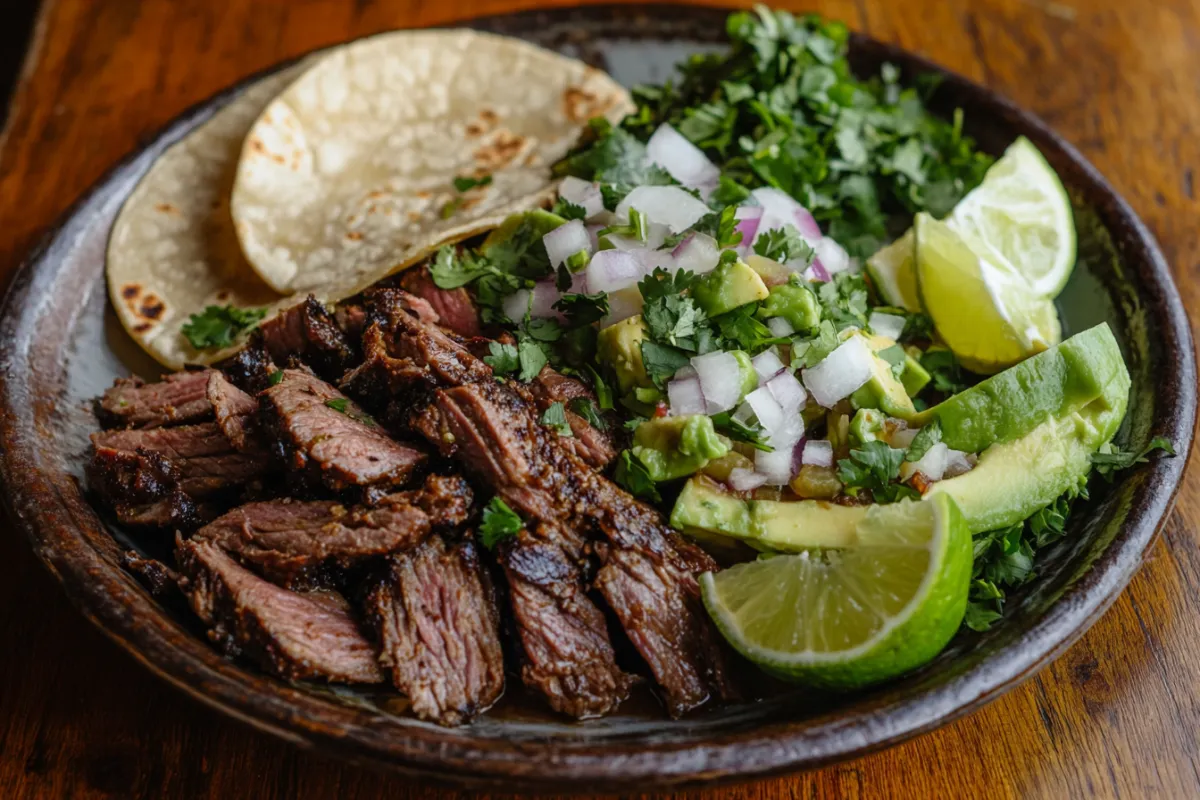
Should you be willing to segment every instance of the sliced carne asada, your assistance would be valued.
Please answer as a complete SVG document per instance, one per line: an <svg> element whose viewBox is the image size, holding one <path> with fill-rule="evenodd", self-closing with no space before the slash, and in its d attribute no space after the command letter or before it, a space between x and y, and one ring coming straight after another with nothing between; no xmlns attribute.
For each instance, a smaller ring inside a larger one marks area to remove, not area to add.
<svg viewBox="0 0 1200 800"><path fill-rule="evenodd" d="M271 674L287 680L320 680L343 683L380 683L384 677L378 663L376 648L364 637L344 598L332 591L298 593L274 585L237 564L216 545L206 541L187 541L177 538L177 557L182 578L180 585L194 611L209 628L208 637L225 655L246 657Z"/></svg>
<svg viewBox="0 0 1200 800"><path fill-rule="evenodd" d="M411 551L389 556L386 571L369 591L365 603L366 616L381 646L380 662L390 670L394 686L409 697L414 714L446 726L462 724L488 708L500 697L504 688L504 666L499 634L499 617L491 584L482 568L474 544L470 539L449 546L437 535Z"/></svg>
<svg viewBox="0 0 1200 800"><path fill-rule="evenodd" d="M216 422L226 437L237 451L251 453L265 453L264 447L259 438L256 416L258 405L256 400L233 384L219 372L213 371L209 377L206 392Z"/></svg>
<svg viewBox="0 0 1200 800"><path fill-rule="evenodd" d="M122 567L135 576L144 587L154 596L158 598L164 598L177 593L179 576L174 570L156 559L142 557L135 549L122 552L120 559Z"/></svg>
<svg viewBox="0 0 1200 800"><path fill-rule="evenodd" d="M206 396L207 381L213 370L200 370L172 374L155 383L146 383L139 378L119 379L95 403L95 412L104 427L151 428L202 421L211 417L212 411Z"/></svg>
<svg viewBox="0 0 1200 800"><path fill-rule="evenodd" d="M480 322L479 313L475 303L465 288L443 289L436 285L427 266L407 270L400 278L400 284L403 289L428 303L436 313L440 325L455 334L465 337L480 336Z"/></svg>
<svg viewBox="0 0 1200 800"><path fill-rule="evenodd" d="M129 526L191 530L216 515L217 510L198 502L181 489L179 470L160 454L149 451L129 452L100 447L95 449L86 469L89 485L114 512L121 523Z"/></svg>
<svg viewBox="0 0 1200 800"><path fill-rule="evenodd" d="M328 311L310 294L303 302L282 312L259 327L256 337L277 365L286 366L292 358L297 358L320 375L330 380L338 380L357 360L355 349Z"/></svg>
<svg viewBox="0 0 1200 800"><path fill-rule="evenodd" d="M558 444L559 438L540 424L532 403L512 387L485 382L437 391L435 404L414 416L413 425L446 455L490 485L514 509L532 519L590 532L603 565L596 584L662 687L669 712L676 717L714 697L728 700L737 694L727 672L725 652L702 607L693 573L717 568L713 560L666 525L658 512L639 502L585 464L574 453Z"/></svg>
<svg viewBox="0 0 1200 800"><path fill-rule="evenodd" d="M236 386L250 395L256 395L270 385L271 374L277 369L261 342L252 340L248 345L217 365L218 369Z"/></svg>
<svg viewBox="0 0 1200 800"><path fill-rule="evenodd" d="M628 695L633 679L619 668L608 634L606 618L587 595L578 564L584 544L575 534L560 528L542 525L534 533L523 529L515 540L501 544L498 557L506 575L517 632L523 649L522 678L526 686L543 694L553 709L581 720L612 713ZM564 545L575 551L565 553Z"/></svg>
<svg viewBox="0 0 1200 800"><path fill-rule="evenodd" d="M412 548L424 541L434 530L451 528L465 522L471 507L472 493L464 480L457 477L430 476L421 489L386 495L375 507L346 507L336 502L281 499L245 504L218 518L195 533L195 540L211 541L277 583L285 585L303 585L324 566L348 567L362 559Z"/></svg>
<svg viewBox="0 0 1200 800"><path fill-rule="evenodd" d="M198 424L164 428L116 430L93 433L90 439L98 452L106 449L134 453L157 453L169 463L180 488L193 498L202 499L232 488L240 487L264 475L269 469L268 459L263 455L238 452L215 421Z"/></svg>
<svg viewBox="0 0 1200 800"><path fill-rule="evenodd" d="M549 366L545 366L529 385L529 390L536 402L539 410L544 411L556 402L563 404L566 420L572 432L572 436L563 438L560 443L569 448L585 462L597 469L603 469L617 455L611 436L590 423L572 408L573 400L591 403L596 410L594 393L581 381L561 374Z"/></svg>
<svg viewBox="0 0 1200 800"><path fill-rule="evenodd" d="M316 485L323 484L334 491L353 486L383 489L404 483L427 457L424 453L390 438L376 422L354 402L328 384L304 370L285 369L277 382L260 395L261 415L273 447L284 463Z"/></svg>

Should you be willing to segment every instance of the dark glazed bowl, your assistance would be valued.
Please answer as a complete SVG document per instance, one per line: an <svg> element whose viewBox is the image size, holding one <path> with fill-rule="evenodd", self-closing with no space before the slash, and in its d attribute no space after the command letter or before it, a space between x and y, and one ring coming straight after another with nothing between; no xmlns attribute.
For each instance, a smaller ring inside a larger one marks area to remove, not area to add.
<svg viewBox="0 0 1200 800"><path fill-rule="evenodd" d="M830 700L795 688L762 701L712 710L679 722L635 712L577 725L514 705L460 730L442 729L399 714L393 697L277 681L224 659L208 646L185 613L159 605L118 565L118 552L130 546L154 553L153 545L109 530L88 503L79 485L87 433L95 426L86 402L121 374L156 374L107 309L103 272L107 232L121 204L157 156L245 88L244 83L187 112L98 183L22 267L8 294L0 327L0 459L7 506L36 551L83 613L141 663L186 692L236 717L303 746L457 785L588 791L633 790L752 778L808 768L890 745L964 715L1028 677L1064 650L1104 612L1138 569L1171 505L1186 459L1158 459L1122 474L1116 484L1093 483L1092 499L1072 517L1070 535L1040 559L1037 578L1013 597L1007 618L986 634L962 633L936 661L905 679L870 692ZM1080 266L1060 302L1067 334L1107 319L1122 344L1134 380L1129 416L1118 440L1135 444L1165 434L1182 454L1189 452L1196 414L1196 374L1189 326L1168 269L1150 234L1127 205L1074 149L1026 111L956 75L947 75L935 99L941 111L963 106L972 133L993 153L1023 133L1043 151L1073 194L1080 233ZM518 36L587 60L627 83L662 78L679 57L720 44L724 10L596 7L549 13L529 13L478 21L476 27ZM911 76L937 67L887 45L857 36L852 57L863 74L890 60Z"/></svg>

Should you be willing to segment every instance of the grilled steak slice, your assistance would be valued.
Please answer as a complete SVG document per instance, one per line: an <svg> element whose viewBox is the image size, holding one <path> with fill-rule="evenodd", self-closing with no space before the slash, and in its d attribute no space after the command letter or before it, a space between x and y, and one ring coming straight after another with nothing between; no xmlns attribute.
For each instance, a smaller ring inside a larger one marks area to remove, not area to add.
<svg viewBox="0 0 1200 800"><path fill-rule="evenodd" d="M465 288L458 288L449 290L438 287L434 282L428 267L423 266L405 271L400 280L400 284L403 289L428 303L436 313L440 325L455 334L465 337L480 336L480 320L478 310L472 298Z"/></svg>
<svg viewBox="0 0 1200 800"><path fill-rule="evenodd" d="M240 487L264 474L269 467L265 456L237 452L215 421L200 424L166 428L117 430L93 433L91 439L97 451L108 449L132 453L157 453L169 463L180 488L192 498L202 499L234 487Z"/></svg>
<svg viewBox="0 0 1200 800"><path fill-rule="evenodd" d="M275 370L275 365L260 341L253 339L248 345L217 365L221 372L237 387L251 395L256 395L268 387L271 373Z"/></svg>
<svg viewBox="0 0 1200 800"><path fill-rule="evenodd" d="M380 662L390 670L394 686L409 697L414 714L446 726L464 723L492 705L504 690L503 656L499 636L499 618L492 589L481 567L475 545L470 539L449 547L436 535L414 550L389 557L386 572L370 591L365 602L366 616L382 649Z"/></svg>
<svg viewBox="0 0 1200 800"><path fill-rule="evenodd" d="M86 470L90 486L114 512L122 524L141 527L167 527L190 530L202 524L211 511L207 506L200 505L180 487L179 471L161 454L148 451L128 452L101 447L95 450Z"/></svg>
<svg viewBox="0 0 1200 800"><path fill-rule="evenodd" d="M276 586L240 566L211 542L177 539L177 556L183 579L179 583L196 615L209 627L208 637L228 656L244 655L266 671L286 680L320 680L349 683L380 683L383 679L374 646L364 637L344 598L333 592L298 593Z"/></svg>
<svg viewBox="0 0 1200 800"><path fill-rule="evenodd" d="M563 403L567 422L574 436L560 438L560 444L569 448L585 462L597 469L603 469L617 454L609 433L594 426L572 409L572 401L585 401L593 404L593 408L598 412L594 394L581 380L560 374L550 366L545 366L529 385L529 389L539 409L543 411L556 402Z"/></svg>
<svg viewBox="0 0 1200 800"><path fill-rule="evenodd" d="M177 591L179 577L177 573L158 560L151 558L143 558L134 550L126 550L121 555L121 565L141 582L152 595L158 598L166 597Z"/></svg>
<svg viewBox="0 0 1200 800"><path fill-rule="evenodd" d="M582 552L565 552L563 544L582 550L582 542L570 532L542 526L534 533L523 529L516 540L500 548L500 561L508 581L511 605L524 655L521 678L527 686L542 693L554 710L583 720L613 712L627 696L633 679L617 666L604 615L587 595L577 562Z"/></svg>
<svg viewBox="0 0 1200 800"><path fill-rule="evenodd" d="M96 401L95 412L104 427L152 428L201 421L211 417L211 408L206 397L207 382L212 370L173 373L159 382L147 384L139 378L119 379Z"/></svg>
<svg viewBox="0 0 1200 800"><path fill-rule="evenodd" d="M355 349L331 316L313 295L309 295L303 302L286 310L260 326L257 336L270 356L278 365L286 365L291 357L295 357L311 367L320 375L335 381L357 361Z"/></svg>
<svg viewBox="0 0 1200 800"><path fill-rule="evenodd" d="M266 453L259 437L255 415L259 406L254 398L234 385L219 372L213 371L209 377L206 392L208 401L212 408L216 423L226 437L237 451L245 453Z"/></svg>
<svg viewBox="0 0 1200 800"><path fill-rule="evenodd" d="M488 382L437 391L435 404L414 417L414 426L447 456L455 456L465 468L493 487L509 505L535 520L589 533L603 565L596 583L663 689L669 712L676 717L715 696L724 699L736 696L736 690L728 677L724 650L702 607L694 573L717 568L709 557L668 527L656 511L639 502L593 470L557 441L558 437L538 423L535 407L516 389Z"/></svg>
<svg viewBox="0 0 1200 800"><path fill-rule="evenodd" d="M323 484L331 489L340 490L351 486L385 488L404 483L426 458L425 454L390 438L359 406L328 384L303 370L285 369L279 382L261 394L260 405L265 428L277 453L289 467L299 472L315 485Z"/></svg>
<svg viewBox="0 0 1200 800"><path fill-rule="evenodd" d="M286 585L303 584L323 566L331 564L347 567L363 559L415 547L435 530L463 524L470 510L472 495L465 481L457 477L431 476L422 489L388 495L375 507L345 507L335 502L282 499L244 504L217 519L194 534L196 540L211 541L276 582Z"/></svg>

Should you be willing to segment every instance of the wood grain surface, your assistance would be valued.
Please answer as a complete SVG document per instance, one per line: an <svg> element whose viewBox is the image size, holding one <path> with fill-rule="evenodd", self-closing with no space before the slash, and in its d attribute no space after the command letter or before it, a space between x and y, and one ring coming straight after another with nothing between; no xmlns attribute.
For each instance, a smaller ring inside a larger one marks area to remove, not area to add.
<svg viewBox="0 0 1200 800"><path fill-rule="evenodd" d="M1200 797L1200 465L1192 470L1152 558L1106 616L1063 657L1031 681L968 718L899 747L811 774L694 795L768 800L797 797ZM49 0L42 9L0 144L0 285L49 226L90 183L179 111L252 72L315 47L390 28L437 24L484 14L561 4L526 0L293 0ZM25 544L5 524L0 540L0 798L439 798L451 794L304 753L190 701L138 667L77 615ZM912 49L1004 93L1043 116L1091 159L1141 214L1162 244L1193 318L1200 312L1200 237L1196 236L1195 172L1200 162L1200 5L1184 0L812 0L781 5L833 15L874 36Z"/></svg>

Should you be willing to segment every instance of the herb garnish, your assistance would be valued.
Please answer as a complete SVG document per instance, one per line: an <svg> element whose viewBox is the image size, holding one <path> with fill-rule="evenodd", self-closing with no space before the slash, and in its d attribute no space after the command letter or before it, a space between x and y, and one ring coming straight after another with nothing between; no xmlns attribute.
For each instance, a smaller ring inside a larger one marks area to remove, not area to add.
<svg viewBox="0 0 1200 800"><path fill-rule="evenodd" d="M478 530L482 544L491 551L502 540L515 537L523 527L523 523L520 517L498 496L494 496L482 512L482 519Z"/></svg>
<svg viewBox="0 0 1200 800"><path fill-rule="evenodd" d="M608 430L608 424L601 414L596 402L587 397L577 397L570 400L568 404L570 410L577 414L593 427L602 432Z"/></svg>
<svg viewBox="0 0 1200 800"><path fill-rule="evenodd" d="M1127 451L1112 443L1108 443L1102 446L1098 452L1091 455L1091 462L1095 467L1097 473L1104 477L1106 481L1113 482L1115 472L1126 469L1140 463L1147 463L1149 454L1156 450L1161 450L1171 456L1176 456L1174 447L1170 440L1162 436L1155 436L1146 447L1139 451Z"/></svg>
<svg viewBox="0 0 1200 800"><path fill-rule="evenodd" d="M191 315L188 322L182 326L181 331L193 348L198 350L217 349L230 346L238 336L256 327L267 313L267 308L238 308L231 305L221 306L206 306L202 313Z"/></svg>
<svg viewBox="0 0 1200 800"><path fill-rule="evenodd" d="M901 464L905 459L906 450L892 448L882 441L876 440L864 443L862 447L851 451L849 458L838 460L838 473L848 495L856 497L861 490L870 491L874 502L881 504L895 502L904 498L919 499L921 495L911 487L893 482L898 478Z"/></svg>
<svg viewBox="0 0 1200 800"><path fill-rule="evenodd" d="M454 187L458 192L463 193L477 187L484 187L491 184L493 180L492 175L484 175L480 177L462 176L454 178L453 183Z"/></svg>
<svg viewBox="0 0 1200 800"><path fill-rule="evenodd" d="M546 408L539 420L541 424L553 430L560 436L570 438L574 436L570 425L567 420L564 404L560 401L556 401Z"/></svg>
<svg viewBox="0 0 1200 800"><path fill-rule="evenodd" d="M662 499L656 485L644 464L629 450L625 450L620 455L614 475L614 480L620 485L636 497L658 502Z"/></svg>

